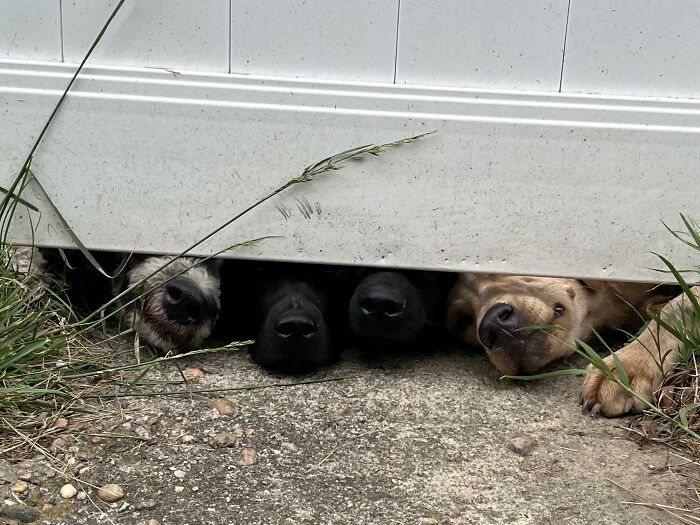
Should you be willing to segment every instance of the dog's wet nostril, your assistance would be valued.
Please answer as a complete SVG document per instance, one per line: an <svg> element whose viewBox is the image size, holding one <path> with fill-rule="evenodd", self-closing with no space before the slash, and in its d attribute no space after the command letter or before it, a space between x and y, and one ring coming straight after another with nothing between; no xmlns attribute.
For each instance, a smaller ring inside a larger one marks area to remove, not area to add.
<svg viewBox="0 0 700 525"><path fill-rule="evenodd" d="M308 338L314 335L317 331L317 326L311 319L298 318L288 318L280 320L276 325L275 328L276 333L281 337L286 338Z"/></svg>
<svg viewBox="0 0 700 525"><path fill-rule="evenodd" d="M497 314L498 320L501 322L506 322L512 315L514 310L513 306L509 304L499 310Z"/></svg>
<svg viewBox="0 0 700 525"><path fill-rule="evenodd" d="M188 279L175 279L166 285L165 292L163 295L163 306L166 314L169 320L184 324L194 324L202 322L207 316L209 312L208 299L202 290L193 282Z"/></svg>
<svg viewBox="0 0 700 525"><path fill-rule="evenodd" d="M486 313L481 321L478 331L479 339L484 347L489 349L506 346L514 340L513 334L519 327L519 316L517 311L514 306L506 303L500 303L491 307Z"/></svg>
<svg viewBox="0 0 700 525"><path fill-rule="evenodd" d="M183 293L181 289L177 285L173 284L169 284L166 288L166 293L168 296L168 300L174 303L179 302L182 298Z"/></svg>
<svg viewBox="0 0 700 525"><path fill-rule="evenodd" d="M406 302L398 298L379 294L372 295L369 295L361 299L359 303L360 307L365 315L373 315L385 317L395 317L399 315L405 310Z"/></svg>

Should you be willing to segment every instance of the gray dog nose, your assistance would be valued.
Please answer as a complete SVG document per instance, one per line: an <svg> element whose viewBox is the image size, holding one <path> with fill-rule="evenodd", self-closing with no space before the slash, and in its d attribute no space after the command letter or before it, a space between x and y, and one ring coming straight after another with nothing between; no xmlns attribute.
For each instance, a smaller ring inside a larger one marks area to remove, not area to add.
<svg viewBox="0 0 700 525"><path fill-rule="evenodd" d="M275 331L280 337L296 339L309 338L313 336L317 331L317 325L311 318L302 314L293 314L284 317L279 320L275 326Z"/></svg>
<svg viewBox="0 0 700 525"><path fill-rule="evenodd" d="M478 333L480 341L486 348L491 349L505 346L514 339L513 333L519 328L520 318L520 314L512 305L505 303L498 303L490 308L484 316L479 326Z"/></svg>
<svg viewBox="0 0 700 525"><path fill-rule="evenodd" d="M202 291L194 282L186 278L177 278L166 284L165 291L163 295L163 306L169 320L184 324L196 324L202 322L207 316L209 309L206 295Z"/></svg>
<svg viewBox="0 0 700 525"><path fill-rule="evenodd" d="M404 311L406 303L403 299L395 294L387 293L379 290L377 291L371 291L365 296L360 299L359 303L360 307L365 315L369 315L380 318L389 317L394 317L398 316Z"/></svg>

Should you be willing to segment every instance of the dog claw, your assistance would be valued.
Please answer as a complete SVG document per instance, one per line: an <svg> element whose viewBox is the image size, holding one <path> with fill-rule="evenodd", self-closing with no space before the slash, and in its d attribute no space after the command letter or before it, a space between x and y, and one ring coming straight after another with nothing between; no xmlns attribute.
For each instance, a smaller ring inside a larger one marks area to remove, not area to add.
<svg viewBox="0 0 700 525"><path fill-rule="evenodd" d="M592 407L591 412L591 416L596 416L600 412L601 404L599 403L597 403Z"/></svg>
<svg viewBox="0 0 700 525"><path fill-rule="evenodd" d="M582 413L586 413L591 403L589 400L582 400L582 408L581 406Z"/></svg>

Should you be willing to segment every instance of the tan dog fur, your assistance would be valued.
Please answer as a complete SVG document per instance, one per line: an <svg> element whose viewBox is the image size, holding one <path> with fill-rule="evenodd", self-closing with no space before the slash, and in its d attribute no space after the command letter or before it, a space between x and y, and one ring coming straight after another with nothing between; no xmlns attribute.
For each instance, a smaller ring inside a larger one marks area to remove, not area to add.
<svg viewBox="0 0 700 525"><path fill-rule="evenodd" d="M478 328L486 312L497 303L511 304L518 310L523 320L522 326L557 325L563 328L546 333L541 330L519 330L514 334L513 343L506 348L486 349L488 357L497 369L506 375L513 375L536 372L555 360L572 354L575 339L590 339L594 329L619 328L638 329L643 323L643 315L650 305L663 303L669 298L656 293L654 285L639 283L626 283L577 279L466 273L459 276L448 300L448 328L466 343L479 344Z"/></svg>
<svg viewBox="0 0 700 525"><path fill-rule="evenodd" d="M653 320L644 332L634 341L615 353L630 381L631 388L649 401L658 389L665 373L675 366L680 357L679 350L680 342L669 332L659 327ZM583 385L581 400L584 411L591 410L592 414L599 413L608 417L616 417L631 413L639 413L644 407L644 402L627 394L622 388L612 381L608 380L602 372L591 365ZM684 294L670 301L661 311L661 318L671 324L682 322L689 331L693 322L690 298ZM608 356L605 360L608 367L617 374L614 359ZM691 289L694 295L700 299L700 285Z"/></svg>

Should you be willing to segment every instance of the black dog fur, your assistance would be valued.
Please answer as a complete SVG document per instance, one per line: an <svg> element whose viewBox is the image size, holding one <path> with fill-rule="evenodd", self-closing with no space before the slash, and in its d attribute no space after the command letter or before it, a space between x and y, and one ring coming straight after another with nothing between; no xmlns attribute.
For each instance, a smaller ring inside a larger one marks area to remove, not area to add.
<svg viewBox="0 0 700 525"><path fill-rule="evenodd" d="M402 351L416 347L428 341L443 341L446 334L445 325L447 295L456 278L454 274L422 271L394 270L385 270L376 269L359 271L359 281L351 297L348 308L348 323L351 336L357 340L361 346L373 350L381 349Z"/></svg>
<svg viewBox="0 0 700 525"><path fill-rule="evenodd" d="M252 360L269 371L291 374L308 373L319 367L328 366L338 361L341 352L338 337L343 331L344 311L348 295L347 272L344 268L318 265L227 261L222 270L222 313L217 331L220 338L223 333L235 334L238 339L254 339L255 343L250 350Z"/></svg>

